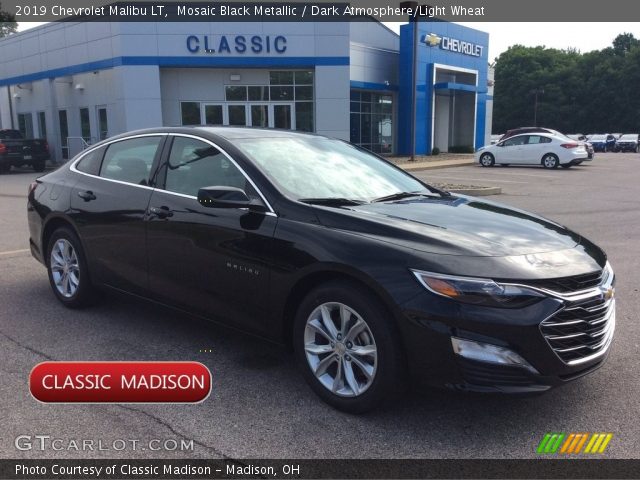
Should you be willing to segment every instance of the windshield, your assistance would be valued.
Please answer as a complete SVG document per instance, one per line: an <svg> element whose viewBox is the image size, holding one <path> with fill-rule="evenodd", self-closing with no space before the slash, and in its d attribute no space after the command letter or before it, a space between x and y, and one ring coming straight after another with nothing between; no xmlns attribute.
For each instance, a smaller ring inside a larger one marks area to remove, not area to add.
<svg viewBox="0 0 640 480"><path fill-rule="evenodd" d="M629 141L634 141L638 140L638 135L636 134L627 134L620 137L620 140Z"/></svg>
<svg viewBox="0 0 640 480"><path fill-rule="evenodd" d="M590 139L590 141L604 141L606 140L606 136L604 135L593 135Z"/></svg>
<svg viewBox="0 0 640 480"><path fill-rule="evenodd" d="M276 186L293 199L318 199L335 198L357 200L366 202L400 192L429 192L423 184L409 175L378 158L347 143L322 137L255 138L238 141L237 146L260 167Z"/></svg>

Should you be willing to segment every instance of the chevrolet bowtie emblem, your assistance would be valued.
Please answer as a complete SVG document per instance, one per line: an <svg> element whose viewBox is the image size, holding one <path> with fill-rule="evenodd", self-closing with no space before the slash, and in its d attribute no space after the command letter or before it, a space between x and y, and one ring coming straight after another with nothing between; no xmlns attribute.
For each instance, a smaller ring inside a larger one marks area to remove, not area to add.
<svg viewBox="0 0 640 480"><path fill-rule="evenodd" d="M615 288L613 287L609 287L605 289L601 289L603 290L603 296L605 300L608 300L614 297L615 293Z"/></svg>
<svg viewBox="0 0 640 480"><path fill-rule="evenodd" d="M439 45L442 39L442 38L437 35L433 33L424 36L422 41L428 45L432 47Z"/></svg>

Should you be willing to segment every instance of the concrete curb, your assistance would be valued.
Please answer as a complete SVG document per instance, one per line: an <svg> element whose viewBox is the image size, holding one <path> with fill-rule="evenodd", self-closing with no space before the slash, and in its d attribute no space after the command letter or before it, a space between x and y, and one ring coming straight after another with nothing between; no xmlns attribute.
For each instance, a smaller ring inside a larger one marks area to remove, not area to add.
<svg viewBox="0 0 640 480"><path fill-rule="evenodd" d="M473 197L485 197L491 195L500 195L502 192L502 188L498 187L479 187L477 188L453 188L447 189L447 192L456 193L460 193L464 195L470 195Z"/></svg>
<svg viewBox="0 0 640 480"><path fill-rule="evenodd" d="M474 165L476 163L473 161L468 161L449 161L439 162L435 161L431 162L422 162L414 164L410 164L404 163L397 165L406 171L419 171L426 170L468 166Z"/></svg>
<svg viewBox="0 0 640 480"><path fill-rule="evenodd" d="M446 190L452 193L456 193L473 196L482 196L497 195L501 194L501 187L478 187L480 188L458 189L448 189Z"/></svg>

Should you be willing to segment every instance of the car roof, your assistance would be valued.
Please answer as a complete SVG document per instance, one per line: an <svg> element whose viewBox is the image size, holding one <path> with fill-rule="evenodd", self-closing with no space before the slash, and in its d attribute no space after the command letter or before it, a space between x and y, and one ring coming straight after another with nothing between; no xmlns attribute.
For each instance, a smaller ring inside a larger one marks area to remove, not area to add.
<svg viewBox="0 0 640 480"><path fill-rule="evenodd" d="M307 133L297 132L286 130L262 128L250 127L237 127L215 126L196 126L194 129L214 134L227 139L254 138L286 138L308 136L315 136L317 135Z"/></svg>
<svg viewBox="0 0 640 480"><path fill-rule="evenodd" d="M251 138L289 138L312 137L319 137L316 134L304 132L297 132L285 130L249 127L209 126L193 125L195 126L160 127L135 130L120 134L109 138L104 141L105 143L133 136L158 133L167 133L200 135L211 139L219 137L227 140Z"/></svg>

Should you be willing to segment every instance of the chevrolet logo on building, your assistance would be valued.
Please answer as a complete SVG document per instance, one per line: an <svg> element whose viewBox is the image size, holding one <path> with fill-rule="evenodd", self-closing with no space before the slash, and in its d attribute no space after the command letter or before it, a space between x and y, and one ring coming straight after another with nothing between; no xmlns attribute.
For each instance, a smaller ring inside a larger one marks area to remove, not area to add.
<svg viewBox="0 0 640 480"><path fill-rule="evenodd" d="M424 36L422 40L424 44L425 42L428 46L433 47L439 45L441 42L442 38L437 35L433 33L429 34Z"/></svg>

